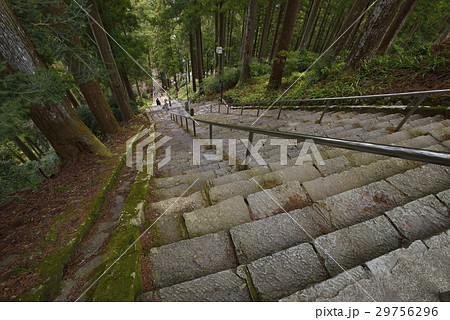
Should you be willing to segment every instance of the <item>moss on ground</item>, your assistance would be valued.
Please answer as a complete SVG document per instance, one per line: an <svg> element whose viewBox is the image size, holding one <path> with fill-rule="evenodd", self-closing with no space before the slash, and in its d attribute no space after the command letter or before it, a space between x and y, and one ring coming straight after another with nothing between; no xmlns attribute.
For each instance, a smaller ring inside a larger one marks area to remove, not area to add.
<svg viewBox="0 0 450 320"><path fill-rule="evenodd" d="M105 199L107 193L113 188L117 181L121 171L125 163L125 155L120 157L118 162L106 180L102 189L86 208L88 214L76 231L74 237L60 246L57 250L45 258L42 262L38 264L35 271L40 272L42 282L25 293L20 299L22 301L52 301L57 297L61 289L61 283L65 268L69 263L78 246L84 238L97 219ZM49 233L47 233L46 238L51 238L55 236L51 227ZM64 215L59 219L54 223L60 223L68 216Z"/></svg>

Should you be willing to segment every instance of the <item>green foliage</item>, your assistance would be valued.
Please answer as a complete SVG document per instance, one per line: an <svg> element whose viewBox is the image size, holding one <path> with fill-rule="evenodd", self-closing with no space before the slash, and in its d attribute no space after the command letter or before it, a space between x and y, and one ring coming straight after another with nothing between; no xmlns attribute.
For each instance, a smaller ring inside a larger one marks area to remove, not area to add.
<svg viewBox="0 0 450 320"><path fill-rule="evenodd" d="M206 95L210 95L216 93L220 93L221 87L221 78L220 73L216 73L216 75L204 79L203 84L203 90ZM240 71L238 68L225 68L224 71L223 81L223 85L224 91L234 87L237 83L239 81Z"/></svg>
<svg viewBox="0 0 450 320"><path fill-rule="evenodd" d="M17 165L11 160L0 160L0 205L4 204L5 202L9 200L8 194L15 191L29 187L36 189L44 179L44 178L38 170L40 167L46 175L50 175L58 164L60 160L54 151L52 150L39 161L29 161L26 163L21 165Z"/></svg>

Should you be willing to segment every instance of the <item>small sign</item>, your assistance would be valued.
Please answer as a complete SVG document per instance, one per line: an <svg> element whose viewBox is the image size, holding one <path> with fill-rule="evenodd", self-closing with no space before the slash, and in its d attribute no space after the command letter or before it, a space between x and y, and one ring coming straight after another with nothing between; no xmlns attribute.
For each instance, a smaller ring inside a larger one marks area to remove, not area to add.
<svg viewBox="0 0 450 320"><path fill-rule="evenodd" d="M219 46L217 47L216 48L216 53L220 55L221 54L223 53L223 48Z"/></svg>

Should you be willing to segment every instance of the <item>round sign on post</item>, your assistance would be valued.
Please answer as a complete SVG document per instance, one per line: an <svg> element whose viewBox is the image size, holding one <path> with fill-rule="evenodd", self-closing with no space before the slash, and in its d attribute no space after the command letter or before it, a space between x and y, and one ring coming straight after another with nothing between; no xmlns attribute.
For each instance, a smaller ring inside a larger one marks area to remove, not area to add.
<svg viewBox="0 0 450 320"><path fill-rule="evenodd" d="M221 53L222 55L223 49L223 48L219 46L217 47L216 48L216 53L220 55Z"/></svg>

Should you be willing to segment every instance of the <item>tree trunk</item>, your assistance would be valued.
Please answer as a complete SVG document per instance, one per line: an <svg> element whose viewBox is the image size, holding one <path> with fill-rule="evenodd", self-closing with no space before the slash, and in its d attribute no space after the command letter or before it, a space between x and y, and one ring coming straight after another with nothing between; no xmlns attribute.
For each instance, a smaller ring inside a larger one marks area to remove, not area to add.
<svg viewBox="0 0 450 320"><path fill-rule="evenodd" d="M81 62L74 59L70 60L70 66L71 72L79 86L80 90L100 129L103 134L111 134L118 131L120 129L119 125L112 112L98 81L94 79L84 82L81 72L82 68ZM79 44L79 40L75 37L75 43Z"/></svg>
<svg viewBox="0 0 450 320"><path fill-rule="evenodd" d="M195 32L196 53L197 63L197 73L199 84L199 89L200 93L203 93L203 73L204 69L203 64L203 57L202 42L201 23L202 22L198 23Z"/></svg>
<svg viewBox="0 0 450 320"><path fill-rule="evenodd" d="M32 149L38 156L43 157L45 154L40 148L31 138L27 137L25 137L26 142L27 142Z"/></svg>
<svg viewBox="0 0 450 320"><path fill-rule="evenodd" d="M228 33L227 48L232 47L232 38L234 27L234 17L233 13L230 13L229 16L229 29ZM227 54L227 64L228 62L229 64L231 55L229 54Z"/></svg>
<svg viewBox="0 0 450 320"><path fill-rule="evenodd" d="M80 103L76 97L71 90L67 90L67 92L66 93L69 100L74 108L76 108L81 105Z"/></svg>
<svg viewBox="0 0 450 320"><path fill-rule="evenodd" d="M127 73L123 70L125 70L125 68L123 65L122 67L119 71L121 78L127 92L128 98L134 102L136 103L136 97L131 86Z"/></svg>
<svg viewBox="0 0 450 320"><path fill-rule="evenodd" d="M386 53L390 47L407 20L411 13L412 13L418 2L418 0L405 0L396 16L394 20L391 24L386 32L384 37L377 51L381 54L386 54Z"/></svg>
<svg viewBox="0 0 450 320"><path fill-rule="evenodd" d="M142 98L142 94L139 86L139 82L136 78L135 82L137 93L140 98Z"/></svg>
<svg viewBox="0 0 450 320"><path fill-rule="evenodd" d="M273 9L274 5L274 0L269 0L267 10L264 21L263 30L261 36L260 46L258 56L258 60L261 62L266 56L267 48L266 48L269 31L272 20Z"/></svg>
<svg viewBox="0 0 450 320"><path fill-rule="evenodd" d="M250 0L248 5L247 12L245 27L245 38L243 38L244 43L243 44L243 50L242 65L240 77L239 81L244 82L248 81L250 78L250 64L253 53L253 44L256 19L257 11L257 0Z"/></svg>
<svg viewBox="0 0 450 320"><path fill-rule="evenodd" d="M189 36L190 51L192 78L193 93L197 91L196 84L196 80L197 69L197 65L196 61L197 61L194 50L194 38L192 34L191 32Z"/></svg>
<svg viewBox="0 0 450 320"><path fill-rule="evenodd" d="M356 44L352 50L348 58L344 70L358 68L363 61L367 60L373 57L379 47L385 33L390 23L395 16L402 1L403 0L379 0L367 21L361 34Z"/></svg>
<svg viewBox="0 0 450 320"><path fill-rule="evenodd" d="M318 29L314 45L313 49L315 52L319 51L319 47L324 33L325 25L325 21L327 20L329 11L330 4L331 0L328 0L325 10L325 11L322 17L321 22Z"/></svg>
<svg viewBox="0 0 450 320"><path fill-rule="evenodd" d="M26 160L18 153L11 147L6 143L7 144L5 144L7 148L11 153L14 157L15 157L22 163L26 163Z"/></svg>
<svg viewBox="0 0 450 320"><path fill-rule="evenodd" d="M322 53L326 50L332 45L341 26L342 22L343 13L341 10L338 17L334 19L327 32L326 39L322 47L321 52Z"/></svg>
<svg viewBox="0 0 450 320"><path fill-rule="evenodd" d="M272 70L271 75L268 86L268 90L276 90L280 87L282 79L283 72L286 59L286 51L289 50L291 42L295 24L299 9L300 4L300 0L288 0L287 5L287 9L284 20L281 32L279 41L277 47L274 60L272 66Z"/></svg>
<svg viewBox="0 0 450 320"><path fill-rule="evenodd" d="M368 6L371 0L356 0L351 8L347 14L337 34L338 39L331 50L333 51L334 56L336 56L345 48L346 48L356 33L363 19L361 16ZM358 20L356 19L361 18Z"/></svg>
<svg viewBox="0 0 450 320"><path fill-rule="evenodd" d="M109 76L110 80L111 88L116 99L124 121L127 121L133 118L134 116L128 101L128 96L125 88L120 76L107 34L105 33L100 14L94 0L89 0L88 3L91 8L90 16L94 20L91 25L92 30L101 57L105 65L106 69L110 72Z"/></svg>
<svg viewBox="0 0 450 320"><path fill-rule="evenodd" d="M39 159L27 145L17 136L14 136L12 140L16 145L26 156L30 161L39 161Z"/></svg>
<svg viewBox="0 0 450 320"><path fill-rule="evenodd" d="M307 49L313 33L314 25L316 20L316 16L320 6L320 0L314 0L314 2L308 17L307 24L302 36L299 49L303 50Z"/></svg>
<svg viewBox="0 0 450 320"><path fill-rule="evenodd" d="M31 107L29 113L31 118L52 145L59 156L65 159L69 159L75 156L82 150L87 150L93 153L105 156L111 155L107 148L97 139L78 117L66 97L64 97L59 104L48 104L40 103ZM12 10L5 0L0 0L0 60L5 60L8 64L8 71L13 72L34 73L37 68L45 68L45 66L39 57L34 46Z"/></svg>
<svg viewBox="0 0 450 320"><path fill-rule="evenodd" d="M100 86L99 82L95 80L91 80L79 85L80 90L97 122L102 133L105 134L111 134L118 131L120 127L112 112Z"/></svg>
<svg viewBox="0 0 450 320"><path fill-rule="evenodd" d="M219 8L219 6L216 11L214 13L214 28L215 26L214 33L214 45L216 48L219 44L219 27L220 29L219 22L219 11L218 13ZM215 47L214 50L214 67L215 73L219 66L219 57L215 51Z"/></svg>
<svg viewBox="0 0 450 320"><path fill-rule="evenodd" d="M274 34L271 51L269 59L270 61L273 59L278 42L279 28L281 24L285 10L286 3L284 1L280 6L278 15L275 29Z"/></svg>

